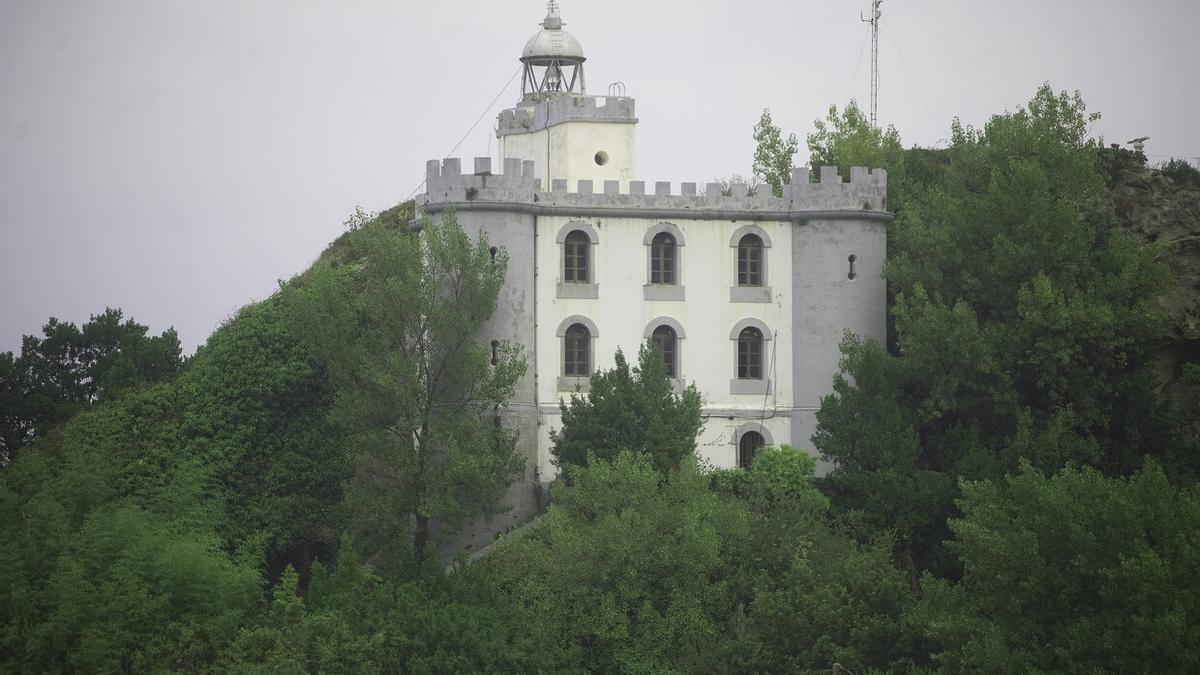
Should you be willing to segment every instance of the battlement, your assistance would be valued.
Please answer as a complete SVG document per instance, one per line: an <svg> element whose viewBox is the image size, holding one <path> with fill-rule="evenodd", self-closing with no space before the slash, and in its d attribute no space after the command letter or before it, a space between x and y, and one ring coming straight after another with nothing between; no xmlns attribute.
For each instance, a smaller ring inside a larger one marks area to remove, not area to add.
<svg viewBox="0 0 1200 675"><path fill-rule="evenodd" d="M630 97L571 95L564 95L527 105L523 105L502 111L498 118L497 136L502 136L510 134L526 133L569 121L591 121L636 123L634 98Z"/></svg>
<svg viewBox="0 0 1200 675"><path fill-rule="evenodd" d="M565 179L553 179L547 191L534 174L534 161L505 160L503 173L494 174L491 170L492 158L483 157L474 159L474 173L464 175L459 158L427 161L426 192L417 202L424 206L476 202L523 204L532 207L642 209L661 209L679 211L779 212L820 211L885 212L887 177L885 169L851 168L848 180L843 180L835 167L822 167L814 183L807 168L792 169L791 183L784 185L783 197L773 197L769 186L762 184L752 196L748 184L732 184L725 195L720 183L707 183L702 188L695 182L682 182L677 189L669 182L655 182L649 190L645 181L605 181L600 186L589 180L580 180L570 187Z"/></svg>

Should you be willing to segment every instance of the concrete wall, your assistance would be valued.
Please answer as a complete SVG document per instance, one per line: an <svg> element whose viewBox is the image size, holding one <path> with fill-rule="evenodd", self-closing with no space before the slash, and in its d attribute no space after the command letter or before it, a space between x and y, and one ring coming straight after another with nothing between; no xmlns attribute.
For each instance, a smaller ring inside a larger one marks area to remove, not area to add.
<svg viewBox="0 0 1200 675"><path fill-rule="evenodd" d="M582 179L601 184L607 180L618 180L625 186L635 177L636 157L636 143L633 123L573 121L526 133L501 136L499 140L499 151L501 159L533 160L535 164L535 175L544 179L545 186L555 179L566 179L571 185ZM596 155L601 152L606 153L607 161L603 166L596 163Z"/></svg>
<svg viewBox="0 0 1200 675"><path fill-rule="evenodd" d="M815 413L822 398L832 392L832 379L837 370L840 357L839 345L846 331L883 341L886 337L886 294L882 274L886 251L886 225L881 221L816 219L798 222L791 238L791 290L790 294L794 356L792 360L796 408L791 431L792 444L816 454L810 438L816 429ZM819 462L818 473L826 473L832 466ZM854 278L850 279L850 256L854 256Z"/></svg>
<svg viewBox="0 0 1200 675"><path fill-rule="evenodd" d="M533 364L536 358L535 321L535 268L529 255L522 253L534 250L534 216L530 214L494 211L463 211L456 215L464 231L476 241L482 233L490 245L509 252L510 258L504 286L501 290L495 311L476 336L478 342L484 344L497 340L524 346L526 358L530 364L525 375L517 382L513 396L497 413L504 427L518 431L517 450L526 463L523 475L510 487L504 497L510 511L481 519L454 533L442 532L438 538L443 557L451 556L461 547L471 552L494 541L495 535L515 522L537 513L543 507L538 502L538 483L535 472L538 461L538 424L535 370Z"/></svg>
<svg viewBox="0 0 1200 675"><path fill-rule="evenodd" d="M498 117L497 130L501 163L506 159L531 160L535 162L535 175L543 179L543 185L550 186L555 179L563 179L573 186L579 180L592 180L598 185L608 180L617 180L625 187L636 176L636 118L634 114L634 99L626 97L602 97L574 95L559 97L502 111ZM602 163L597 162L598 153L603 153Z"/></svg>

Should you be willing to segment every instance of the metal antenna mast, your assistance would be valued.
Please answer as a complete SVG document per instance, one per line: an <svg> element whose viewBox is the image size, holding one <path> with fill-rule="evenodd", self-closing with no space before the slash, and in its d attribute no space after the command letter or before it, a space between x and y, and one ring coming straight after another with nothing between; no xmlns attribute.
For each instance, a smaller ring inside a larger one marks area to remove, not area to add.
<svg viewBox="0 0 1200 675"><path fill-rule="evenodd" d="M860 11L860 21L871 23L872 31L871 62L871 76L870 91L871 95L870 104L870 123L872 127L877 127L877 111L879 78L878 65L878 32L881 13L880 7L883 0L872 0L871 18L864 17Z"/></svg>

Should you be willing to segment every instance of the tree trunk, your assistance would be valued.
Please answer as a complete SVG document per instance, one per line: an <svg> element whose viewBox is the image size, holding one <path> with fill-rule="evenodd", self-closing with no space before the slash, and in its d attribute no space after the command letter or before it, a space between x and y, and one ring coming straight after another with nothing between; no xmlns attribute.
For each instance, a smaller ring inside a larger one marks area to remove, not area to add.
<svg viewBox="0 0 1200 675"><path fill-rule="evenodd" d="M415 557L419 561L424 560L425 554L425 550L429 537L429 517L414 511L415 525L413 535L413 545Z"/></svg>

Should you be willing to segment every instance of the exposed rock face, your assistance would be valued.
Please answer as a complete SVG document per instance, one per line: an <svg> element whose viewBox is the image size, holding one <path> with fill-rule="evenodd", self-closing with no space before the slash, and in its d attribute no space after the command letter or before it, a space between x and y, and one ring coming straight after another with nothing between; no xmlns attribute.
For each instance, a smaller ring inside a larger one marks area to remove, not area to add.
<svg viewBox="0 0 1200 675"><path fill-rule="evenodd" d="M1146 166L1144 156L1138 153L1111 149L1104 151L1103 160L1107 165L1110 196L1119 221L1129 234L1139 240L1163 247L1160 255L1170 268L1173 277L1172 284L1159 300L1169 322L1166 347L1169 375L1173 380L1183 362L1200 361L1200 173L1187 170L1164 171Z"/></svg>

